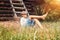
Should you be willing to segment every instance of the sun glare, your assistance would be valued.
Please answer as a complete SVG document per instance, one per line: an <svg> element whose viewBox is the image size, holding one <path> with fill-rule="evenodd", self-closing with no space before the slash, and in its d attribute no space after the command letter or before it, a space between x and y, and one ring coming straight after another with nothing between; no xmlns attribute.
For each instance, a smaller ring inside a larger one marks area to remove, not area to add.
<svg viewBox="0 0 60 40"><path fill-rule="evenodd" d="M54 0L55 3L59 5L60 5L60 0Z"/></svg>
<svg viewBox="0 0 60 40"><path fill-rule="evenodd" d="M52 0L50 4L59 5L60 5L60 0Z"/></svg>
<svg viewBox="0 0 60 40"><path fill-rule="evenodd" d="M52 0L50 3L50 4L53 8L60 9L60 0Z"/></svg>
<svg viewBox="0 0 60 40"><path fill-rule="evenodd" d="M55 0L58 2L60 2L60 0Z"/></svg>

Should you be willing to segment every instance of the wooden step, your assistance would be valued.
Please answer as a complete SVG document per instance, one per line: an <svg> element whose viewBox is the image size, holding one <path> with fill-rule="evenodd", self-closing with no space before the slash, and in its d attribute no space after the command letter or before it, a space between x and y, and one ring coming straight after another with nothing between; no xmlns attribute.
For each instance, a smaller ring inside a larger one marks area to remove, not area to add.
<svg viewBox="0 0 60 40"><path fill-rule="evenodd" d="M22 1L19 1L15 0L17 1L13 0L15 1L12 0L12 3L22 3Z"/></svg>
<svg viewBox="0 0 60 40"><path fill-rule="evenodd" d="M0 14L0 17L13 17L15 15L11 14Z"/></svg>
<svg viewBox="0 0 60 40"><path fill-rule="evenodd" d="M24 10L26 8L22 7L13 7L16 9Z"/></svg>
<svg viewBox="0 0 60 40"><path fill-rule="evenodd" d="M22 1L31 2L35 2L35 0L24 0Z"/></svg>
<svg viewBox="0 0 60 40"><path fill-rule="evenodd" d="M21 0L11 0L14 1L23 1Z"/></svg>
<svg viewBox="0 0 60 40"><path fill-rule="evenodd" d="M11 3L14 5L24 5L21 3Z"/></svg>
<svg viewBox="0 0 60 40"><path fill-rule="evenodd" d="M25 7L22 5L14 5L12 6L19 7Z"/></svg>
<svg viewBox="0 0 60 40"><path fill-rule="evenodd" d="M16 6L20 5L24 5L21 3L13 3L13 5L18 5Z"/></svg>
<svg viewBox="0 0 60 40"><path fill-rule="evenodd" d="M33 9L34 5L34 4L36 0L23 0L27 9L30 15L31 13L33 15L35 13L32 13L36 11Z"/></svg>
<svg viewBox="0 0 60 40"><path fill-rule="evenodd" d="M15 11L25 11L25 9L15 9Z"/></svg>

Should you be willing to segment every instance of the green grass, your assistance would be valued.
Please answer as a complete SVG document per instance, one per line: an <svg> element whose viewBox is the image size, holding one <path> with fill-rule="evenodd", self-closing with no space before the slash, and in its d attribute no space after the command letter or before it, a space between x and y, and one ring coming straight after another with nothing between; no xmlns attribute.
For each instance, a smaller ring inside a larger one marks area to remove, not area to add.
<svg viewBox="0 0 60 40"><path fill-rule="evenodd" d="M8 28L10 29L5 28L2 26L0 26L0 40L60 40L60 22L42 22L42 24L44 28L43 31L41 28L35 27L23 27L19 29L19 33L16 29L15 31L14 28Z"/></svg>

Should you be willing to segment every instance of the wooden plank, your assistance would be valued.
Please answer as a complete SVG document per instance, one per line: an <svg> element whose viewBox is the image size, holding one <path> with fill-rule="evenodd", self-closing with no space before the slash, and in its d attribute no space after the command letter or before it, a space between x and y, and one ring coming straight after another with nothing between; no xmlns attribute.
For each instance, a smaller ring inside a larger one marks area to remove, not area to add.
<svg viewBox="0 0 60 40"><path fill-rule="evenodd" d="M11 10L0 10L0 12L14 12Z"/></svg>
<svg viewBox="0 0 60 40"><path fill-rule="evenodd" d="M11 0L14 1L23 1L21 0Z"/></svg>
<svg viewBox="0 0 60 40"><path fill-rule="evenodd" d="M12 7L0 7L1 8L12 9Z"/></svg>
<svg viewBox="0 0 60 40"><path fill-rule="evenodd" d="M24 5L21 3L11 3L14 5Z"/></svg>
<svg viewBox="0 0 60 40"><path fill-rule="evenodd" d="M36 1L34 0L23 0L26 1Z"/></svg>
<svg viewBox="0 0 60 40"><path fill-rule="evenodd" d="M22 3L22 1L12 1L12 3Z"/></svg>
<svg viewBox="0 0 60 40"><path fill-rule="evenodd" d="M20 8L24 9L24 7L13 7L19 9L19 8L22 9Z"/></svg>
<svg viewBox="0 0 60 40"><path fill-rule="evenodd" d="M0 14L0 17L13 17L13 14Z"/></svg>
<svg viewBox="0 0 60 40"><path fill-rule="evenodd" d="M21 7L13 7L16 9L21 10L25 10L25 8Z"/></svg>
<svg viewBox="0 0 60 40"><path fill-rule="evenodd" d="M12 7L0 7L0 10L12 10Z"/></svg>
<svg viewBox="0 0 60 40"><path fill-rule="evenodd" d="M1 1L10 1L8 0L0 0Z"/></svg>
<svg viewBox="0 0 60 40"><path fill-rule="evenodd" d="M0 5L10 5L12 4L6 3L0 3Z"/></svg>
<svg viewBox="0 0 60 40"><path fill-rule="evenodd" d="M25 7L22 5L14 5L12 6L19 7Z"/></svg>
<svg viewBox="0 0 60 40"><path fill-rule="evenodd" d="M0 17L0 21L2 21L13 20L13 17Z"/></svg>

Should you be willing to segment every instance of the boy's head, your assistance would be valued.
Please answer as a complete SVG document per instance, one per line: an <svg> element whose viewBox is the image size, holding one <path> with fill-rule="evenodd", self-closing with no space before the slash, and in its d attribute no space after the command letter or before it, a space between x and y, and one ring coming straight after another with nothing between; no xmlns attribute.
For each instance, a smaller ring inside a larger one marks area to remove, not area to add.
<svg viewBox="0 0 60 40"><path fill-rule="evenodd" d="M21 16L26 18L28 15L28 13L24 11L22 11Z"/></svg>

